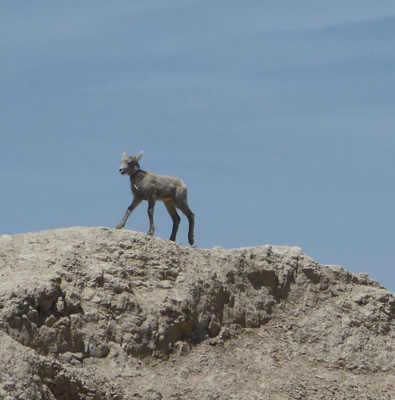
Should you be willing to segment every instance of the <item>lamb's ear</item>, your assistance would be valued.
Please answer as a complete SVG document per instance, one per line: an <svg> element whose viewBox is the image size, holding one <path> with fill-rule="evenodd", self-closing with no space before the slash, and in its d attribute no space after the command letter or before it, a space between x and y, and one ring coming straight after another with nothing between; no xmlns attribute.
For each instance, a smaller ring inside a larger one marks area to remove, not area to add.
<svg viewBox="0 0 395 400"><path fill-rule="evenodd" d="M123 152L123 156L124 158L127 157L127 153L125 152Z"/></svg>
<svg viewBox="0 0 395 400"><path fill-rule="evenodd" d="M142 157L144 153L142 150L136 157L136 160L139 161Z"/></svg>

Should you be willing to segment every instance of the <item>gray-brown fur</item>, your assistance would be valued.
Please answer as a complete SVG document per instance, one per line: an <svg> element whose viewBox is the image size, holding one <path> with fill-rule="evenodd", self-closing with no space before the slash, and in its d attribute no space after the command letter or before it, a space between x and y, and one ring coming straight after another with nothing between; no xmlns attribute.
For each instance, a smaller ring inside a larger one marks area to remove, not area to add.
<svg viewBox="0 0 395 400"><path fill-rule="evenodd" d="M189 227L188 240L192 246L194 242L194 214L189 207L187 197L187 188L185 184L181 179L168 176L158 175L150 172L146 172L140 169L139 161L143 155L143 152L136 156L129 156L124 152L120 168L121 175L130 175L131 187L134 198L132 204L127 210L121 222L117 225L116 229L122 229L125 225L128 218L134 209L145 199L148 203L148 213L150 224L148 234L153 236L155 229L153 217L154 215L154 208L156 201L163 201L173 221L173 227L170 240L175 241L178 229L181 219L177 212L177 208L181 210L187 217L189 221Z"/></svg>

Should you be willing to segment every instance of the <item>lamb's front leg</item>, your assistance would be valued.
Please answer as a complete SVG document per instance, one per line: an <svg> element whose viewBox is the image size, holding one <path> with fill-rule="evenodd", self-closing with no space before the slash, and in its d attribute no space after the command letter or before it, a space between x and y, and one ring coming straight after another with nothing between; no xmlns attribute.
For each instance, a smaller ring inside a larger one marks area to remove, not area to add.
<svg viewBox="0 0 395 400"><path fill-rule="evenodd" d="M153 236L155 231L154 219L153 218L154 214L155 200L156 199L152 198L148 200L149 207L148 205L148 214L150 223L150 227L148 233L146 234Z"/></svg>
<svg viewBox="0 0 395 400"><path fill-rule="evenodd" d="M120 229L124 228L125 225L127 220L132 212L142 201L141 199L136 199L135 197L130 207L129 206L123 218L119 224L117 225L116 229Z"/></svg>

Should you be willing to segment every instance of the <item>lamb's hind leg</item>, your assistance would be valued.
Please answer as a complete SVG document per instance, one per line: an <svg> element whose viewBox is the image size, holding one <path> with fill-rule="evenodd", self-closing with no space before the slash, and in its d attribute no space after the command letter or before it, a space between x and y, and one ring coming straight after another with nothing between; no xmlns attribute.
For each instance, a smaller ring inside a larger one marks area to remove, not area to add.
<svg viewBox="0 0 395 400"><path fill-rule="evenodd" d="M173 226L171 235L170 239L171 241L175 241L181 219L176 210L176 207L173 201L166 201L165 204L167 210L171 217L173 221Z"/></svg>
<svg viewBox="0 0 395 400"><path fill-rule="evenodd" d="M194 214L189 207L187 203L181 203L177 204L177 206L187 217L189 222L189 226L188 239L191 246L194 244L194 222L195 216Z"/></svg>

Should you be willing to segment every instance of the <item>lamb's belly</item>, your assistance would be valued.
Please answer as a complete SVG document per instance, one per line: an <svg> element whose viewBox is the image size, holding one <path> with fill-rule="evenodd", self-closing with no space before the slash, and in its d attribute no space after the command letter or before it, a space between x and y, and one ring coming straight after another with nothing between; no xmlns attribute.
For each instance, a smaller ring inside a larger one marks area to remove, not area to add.
<svg viewBox="0 0 395 400"><path fill-rule="evenodd" d="M157 199L160 201L166 202L168 201L175 200L170 196L162 196Z"/></svg>

